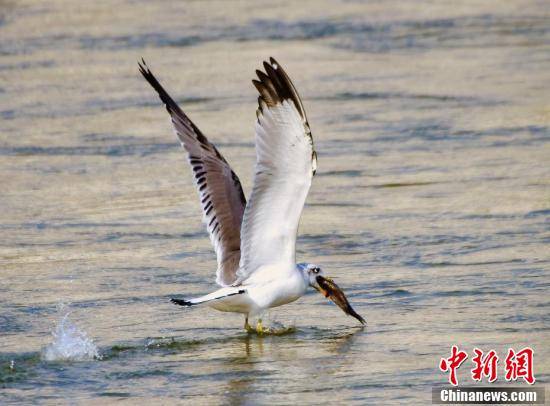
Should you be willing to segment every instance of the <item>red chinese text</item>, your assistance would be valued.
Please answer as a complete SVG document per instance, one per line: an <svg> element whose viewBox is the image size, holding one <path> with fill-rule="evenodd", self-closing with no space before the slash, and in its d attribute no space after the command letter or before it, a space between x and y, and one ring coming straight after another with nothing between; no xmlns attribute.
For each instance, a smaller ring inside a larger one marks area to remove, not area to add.
<svg viewBox="0 0 550 406"><path fill-rule="evenodd" d="M477 348L474 348L475 355L472 360L475 366L471 371L472 379L476 381L481 381L482 377L485 376L488 378L488 382L492 382L496 381L497 377L497 365L499 360L496 351L491 350L484 356L483 351Z"/></svg>
<svg viewBox="0 0 550 406"><path fill-rule="evenodd" d="M529 384L535 384L535 379L533 371L533 358L534 352L531 348L527 347L516 353L513 349L509 348L505 363L506 374L504 378L508 381L515 381L521 377Z"/></svg>
<svg viewBox="0 0 550 406"><path fill-rule="evenodd" d="M449 372L449 382L453 385L457 387L458 383L456 371L460 366L468 357L467 353L463 351L459 351L457 346L453 345L451 351L451 356L448 358L441 358L439 368L443 372Z"/></svg>

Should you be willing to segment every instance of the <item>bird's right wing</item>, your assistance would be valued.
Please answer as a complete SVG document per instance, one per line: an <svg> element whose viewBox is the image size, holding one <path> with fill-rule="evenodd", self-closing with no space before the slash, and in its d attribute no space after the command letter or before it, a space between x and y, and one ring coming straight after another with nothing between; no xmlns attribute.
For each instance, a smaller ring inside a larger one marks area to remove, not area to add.
<svg viewBox="0 0 550 406"><path fill-rule="evenodd" d="M239 280L244 280L261 267L271 265L283 265L275 268L295 267L295 245L299 221L316 167L317 160L310 129L302 103L298 94L290 79L281 66L272 57L269 62L264 62L265 73L261 71L256 71L259 79L253 81L259 93L256 128L256 168L253 189L244 213L241 242L241 259L238 274Z"/></svg>
<svg viewBox="0 0 550 406"><path fill-rule="evenodd" d="M141 74L157 92L171 117L174 129L182 145L188 153L188 159L194 172L195 184L198 190L203 211L203 220L206 225L212 243L216 251L218 264L216 282L222 286L229 286L235 282L240 259L240 231L246 200L239 179L227 162L217 149L201 132L192 122L165 90L143 61L139 65Z"/></svg>

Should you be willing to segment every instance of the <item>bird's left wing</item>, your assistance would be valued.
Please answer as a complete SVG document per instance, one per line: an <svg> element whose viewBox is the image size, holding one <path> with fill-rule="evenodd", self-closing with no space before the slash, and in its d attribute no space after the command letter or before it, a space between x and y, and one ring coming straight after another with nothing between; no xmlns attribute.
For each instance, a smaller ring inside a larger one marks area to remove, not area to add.
<svg viewBox="0 0 550 406"><path fill-rule="evenodd" d="M256 163L253 190L245 210L241 233L241 259L238 274L239 280L244 280L251 274L264 265L295 264L295 245L299 221L315 170L317 161L310 129L301 100L289 77L280 65L272 57L269 62L264 62L265 73L257 70L258 80L252 81L259 93L256 127Z"/></svg>
<svg viewBox="0 0 550 406"><path fill-rule="evenodd" d="M239 179L227 162L214 145L208 140L164 89L143 61L139 66L141 74L157 92L171 117L174 129L182 145L188 153L188 159L194 173L195 183L198 190L203 211L203 220L209 233L211 241L216 252L218 264L216 282L222 286L229 286L235 282L240 258L240 233L242 219L246 202Z"/></svg>

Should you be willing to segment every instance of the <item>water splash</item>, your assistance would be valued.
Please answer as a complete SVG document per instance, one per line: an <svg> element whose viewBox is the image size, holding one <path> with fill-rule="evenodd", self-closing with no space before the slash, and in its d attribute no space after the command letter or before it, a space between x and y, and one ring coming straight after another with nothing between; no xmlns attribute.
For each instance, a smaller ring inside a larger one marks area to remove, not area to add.
<svg viewBox="0 0 550 406"><path fill-rule="evenodd" d="M62 317L52 334L53 340L48 346L44 348L41 355L43 360L50 361L79 361L97 359L102 359L96 346L86 333L77 327L69 318L71 311L65 306L61 305L60 310Z"/></svg>

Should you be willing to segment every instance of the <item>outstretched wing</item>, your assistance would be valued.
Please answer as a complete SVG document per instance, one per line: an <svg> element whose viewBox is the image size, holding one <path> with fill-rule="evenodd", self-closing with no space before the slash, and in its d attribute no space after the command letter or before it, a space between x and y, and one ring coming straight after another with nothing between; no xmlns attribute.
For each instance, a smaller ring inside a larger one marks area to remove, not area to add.
<svg viewBox="0 0 550 406"><path fill-rule="evenodd" d="M168 94L151 72L143 59L139 66L140 72L149 83L157 92L170 115L175 132L188 154L188 159L194 174L195 184L198 190L203 211L203 220L206 225L212 243L216 252L218 265L216 282L222 286L229 286L235 282L240 258L240 231L246 200L239 179L227 162L217 149L199 130Z"/></svg>
<svg viewBox="0 0 550 406"><path fill-rule="evenodd" d="M260 95L256 126L256 151L257 157L253 190L245 210L242 228L240 269L238 275L240 281L244 280L261 266L273 264L295 264L295 243L300 218L316 167L316 155L310 130L302 103L298 94L290 79L281 66L271 57L269 62L264 62L265 73L257 70L258 80L252 80Z"/></svg>

